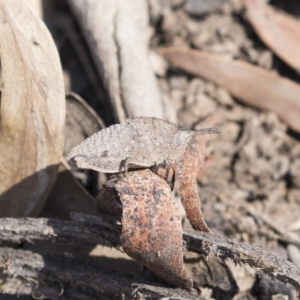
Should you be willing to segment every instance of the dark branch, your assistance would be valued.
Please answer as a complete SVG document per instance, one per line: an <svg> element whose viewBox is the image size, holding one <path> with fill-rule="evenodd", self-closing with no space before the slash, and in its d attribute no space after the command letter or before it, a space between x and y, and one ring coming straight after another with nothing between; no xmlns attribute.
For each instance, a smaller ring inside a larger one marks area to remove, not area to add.
<svg viewBox="0 0 300 300"><path fill-rule="evenodd" d="M0 227L0 241L22 242L23 241L38 241L42 240L60 243L79 244L93 245L102 244L119 247L120 243L119 239L120 227L117 220L113 218L103 219L87 215L73 213L72 217L74 221L65 221L39 218L39 219L30 218L22 219L6 218L1 220ZM234 260L235 262L248 264L252 267L263 271L263 272L284 282L289 282L300 290L300 270L295 265L288 261L264 250L242 243L234 242L227 238L200 232L190 231L184 233L185 247L187 250L207 255L212 255Z"/></svg>
<svg viewBox="0 0 300 300"><path fill-rule="evenodd" d="M184 290L165 287L158 284L154 286L153 282L148 282L143 278L106 269L99 265L82 260L65 256L45 256L27 251L8 248L0 248L0 269L2 276L6 278L0 282L0 293L5 293L13 295L30 295L35 299L60 299L65 300L70 299L74 300L115 299L127 299L138 298L149 299L165 297L169 297L179 299L189 299L194 300L200 298Z"/></svg>
<svg viewBox="0 0 300 300"><path fill-rule="evenodd" d="M237 263L242 263L250 265L254 269L260 270L271 277L293 285L300 291L300 269L295 265L289 261L280 257L277 255L269 252L257 247L253 247L247 244L233 241L225 237L199 232L189 231L190 232L185 232L183 236L186 243L187 250L207 255L209 254L227 259L230 259Z"/></svg>

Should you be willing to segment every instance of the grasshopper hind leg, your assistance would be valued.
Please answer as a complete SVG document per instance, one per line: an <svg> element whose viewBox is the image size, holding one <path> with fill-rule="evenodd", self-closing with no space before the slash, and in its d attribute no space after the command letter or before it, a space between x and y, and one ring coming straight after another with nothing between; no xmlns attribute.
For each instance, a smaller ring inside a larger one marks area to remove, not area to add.
<svg viewBox="0 0 300 300"><path fill-rule="evenodd" d="M151 168L153 172L165 179L166 181L169 185L172 191L174 187L175 177L175 173L172 167L168 161L164 160L163 162L157 165L156 163L152 168Z"/></svg>

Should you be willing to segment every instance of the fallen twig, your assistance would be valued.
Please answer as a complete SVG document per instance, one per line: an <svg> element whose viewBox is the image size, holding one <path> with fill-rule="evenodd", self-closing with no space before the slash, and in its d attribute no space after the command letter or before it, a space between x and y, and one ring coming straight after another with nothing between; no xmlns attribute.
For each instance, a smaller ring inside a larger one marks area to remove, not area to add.
<svg viewBox="0 0 300 300"><path fill-rule="evenodd" d="M114 246L119 246L119 226L116 221L112 218L104 220L99 218L81 214L71 214L77 221L65 221L49 219L45 219L23 218L19 219L9 218L2 219L0 225L0 241L9 241L13 242L32 241L46 240L50 242L61 242L75 244L81 244L92 245L103 244L104 240ZM290 262L274 254L258 248L242 243L233 241L228 238L201 232L190 231L183 234L183 239L186 241L184 246L187 250L207 255L212 255L234 260L236 263L245 263L256 269L264 272L264 273L281 281L290 283L300 290L300 269Z"/></svg>
<svg viewBox="0 0 300 300"><path fill-rule="evenodd" d="M233 241L225 237L222 237L201 232L190 231L184 233L183 237L186 242L186 248L190 251L208 255L209 254L227 259L231 259L237 263L242 263L250 265L251 267L262 271L266 274L283 282L293 284L299 291L300 287L300 269L295 265L289 261L280 257L277 255L264 250L260 248L251 246L243 243Z"/></svg>

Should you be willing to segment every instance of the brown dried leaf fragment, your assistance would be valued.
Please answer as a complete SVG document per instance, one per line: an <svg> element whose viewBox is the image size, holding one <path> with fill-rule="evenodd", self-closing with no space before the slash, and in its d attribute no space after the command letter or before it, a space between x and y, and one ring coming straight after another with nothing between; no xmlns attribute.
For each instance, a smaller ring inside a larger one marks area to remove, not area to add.
<svg viewBox="0 0 300 300"><path fill-rule="evenodd" d="M69 153L72 148L81 142L86 138L99 131L106 127L103 122L97 114L82 97L73 92L69 92L66 96L66 118L65 137L64 154Z"/></svg>
<svg viewBox="0 0 300 300"><path fill-rule="evenodd" d="M140 171L131 172L125 177L114 179L110 182L117 190L123 205L123 213L121 243L125 252L131 257L137 260L151 270L160 278L173 286L178 286L188 290L192 290L192 280L184 268L182 246L182 230L180 214L175 202L171 194L170 188L164 179L156 175L148 169Z"/></svg>
<svg viewBox="0 0 300 300"><path fill-rule="evenodd" d="M245 0L247 11L246 15L253 28L264 43L274 51L280 58L297 71L300 72L300 57L299 53L300 49L300 22L287 14L285 14L276 10L271 6L265 5L259 0Z"/></svg>
<svg viewBox="0 0 300 300"><path fill-rule="evenodd" d="M9 1L0 0L0 47L3 84L1 101L0 138L0 216L12 216L16 217L37 215L41 210L55 180L59 163L62 156L64 139L65 107L65 100L62 71L57 50L50 34L45 25L31 9L26 1L13 0Z"/></svg>
<svg viewBox="0 0 300 300"><path fill-rule="evenodd" d="M194 229L197 230L207 232L211 232L205 221L201 208L201 202L197 188L197 174L205 167L206 161L206 145L210 135L204 135L202 136L195 136L187 148L184 154L175 167L176 169L176 179L178 183L180 197L186 212L187 217ZM196 129L206 126L214 125L221 121L221 112L218 111L205 121L199 124Z"/></svg>
<svg viewBox="0 0 300 300"><path fill-rule="evenodd" d="M275 113L295 131L300 131L300 104L299 100L300 96L300 86L292 81L265 70L242 61L236 61L224 56L207 53L200 51L173 47L162 50L163 56L171 62L175 66L195 75L200 76L217 84L225 88L235 97L248 104L261 109L269 110Z"/></svg>

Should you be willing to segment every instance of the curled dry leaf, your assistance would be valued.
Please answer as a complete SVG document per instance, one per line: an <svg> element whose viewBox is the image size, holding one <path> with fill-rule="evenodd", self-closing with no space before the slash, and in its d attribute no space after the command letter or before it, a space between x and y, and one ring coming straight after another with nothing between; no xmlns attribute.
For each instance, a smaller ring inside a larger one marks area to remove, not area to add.
<svg viewBox="0 0 300 300"><path fill-rule="evenodd" d="M66 107L67 111L66 116L65 139L64 150L64 154L69 153L72 148L76 145L81 142L86 138L106 127L103 122L99 117L95 111L91 108L85 100L74 92L68 92L66 99Z"/></svg>
<svg viewBox="0 0 300 300"><path fill-rule="evenodd" d="M191 278L187 273L184 267L183 261L182 244L182 230L180 214L175 202L171 194L170 188L164 179L158 176L148 169L140 171L131 172L125 177L111 180L110 185L116 188L123 206L122 232L121 241L124 251L131 257L137 260L151 270L160 278L164 281L174 286L178 286L191 291L193 284Z"/></svg>
<svg viewBox="0 0 300 300"><path fill-rule="evenodd" d="M201 208L201 200L200 200L197 188L197 174L205 167L206 159L206 145L210 135L204 135L202 136L195 136L187 148L184 154L176 166L176 179L178 183L180 197L188 218L193 228L196 230L207 232L211 232L204 219ZM221 121L221 112L217 111L205 121L201 122L196 129L200 129L206 126L212 126Z"/></svg>
<svg viewBox="0 0 300 300"><path fill-rule="evenodd" d="M300 72L300 22L287 14L285 14L276 10L271 6L265 5L259 0L246 0L245 2L247 10L247 17L249 21L258 35L266 45L272 49L280 58L297 71Z"/></svg>
<svg viewBox="0 0 300 300"><path fill-rule="evenodd" d="M300 131L300 86L292 81L265 70L242 61L236 61L224 56L207 53L195 50L178 48L168 48L162 51L163 56L169 60L173 65L195 75L200 76L217 84L225 88L234 96L244 102L255 107L272 111L276 114L294 130Z"/></svg>
<svg viewBox="0 0 300 300"><path fill-rule="evenodd" d="M55 180L57 173L57 168L63 152L65 112L65 102L62 71L57 51L51 36L43 23L31 9L26 1L10 0L12 1L0 0L0 45L3 85L1 101L0 140L0 216L12 216L16 217L36 215L40 212Z"/></svg>

